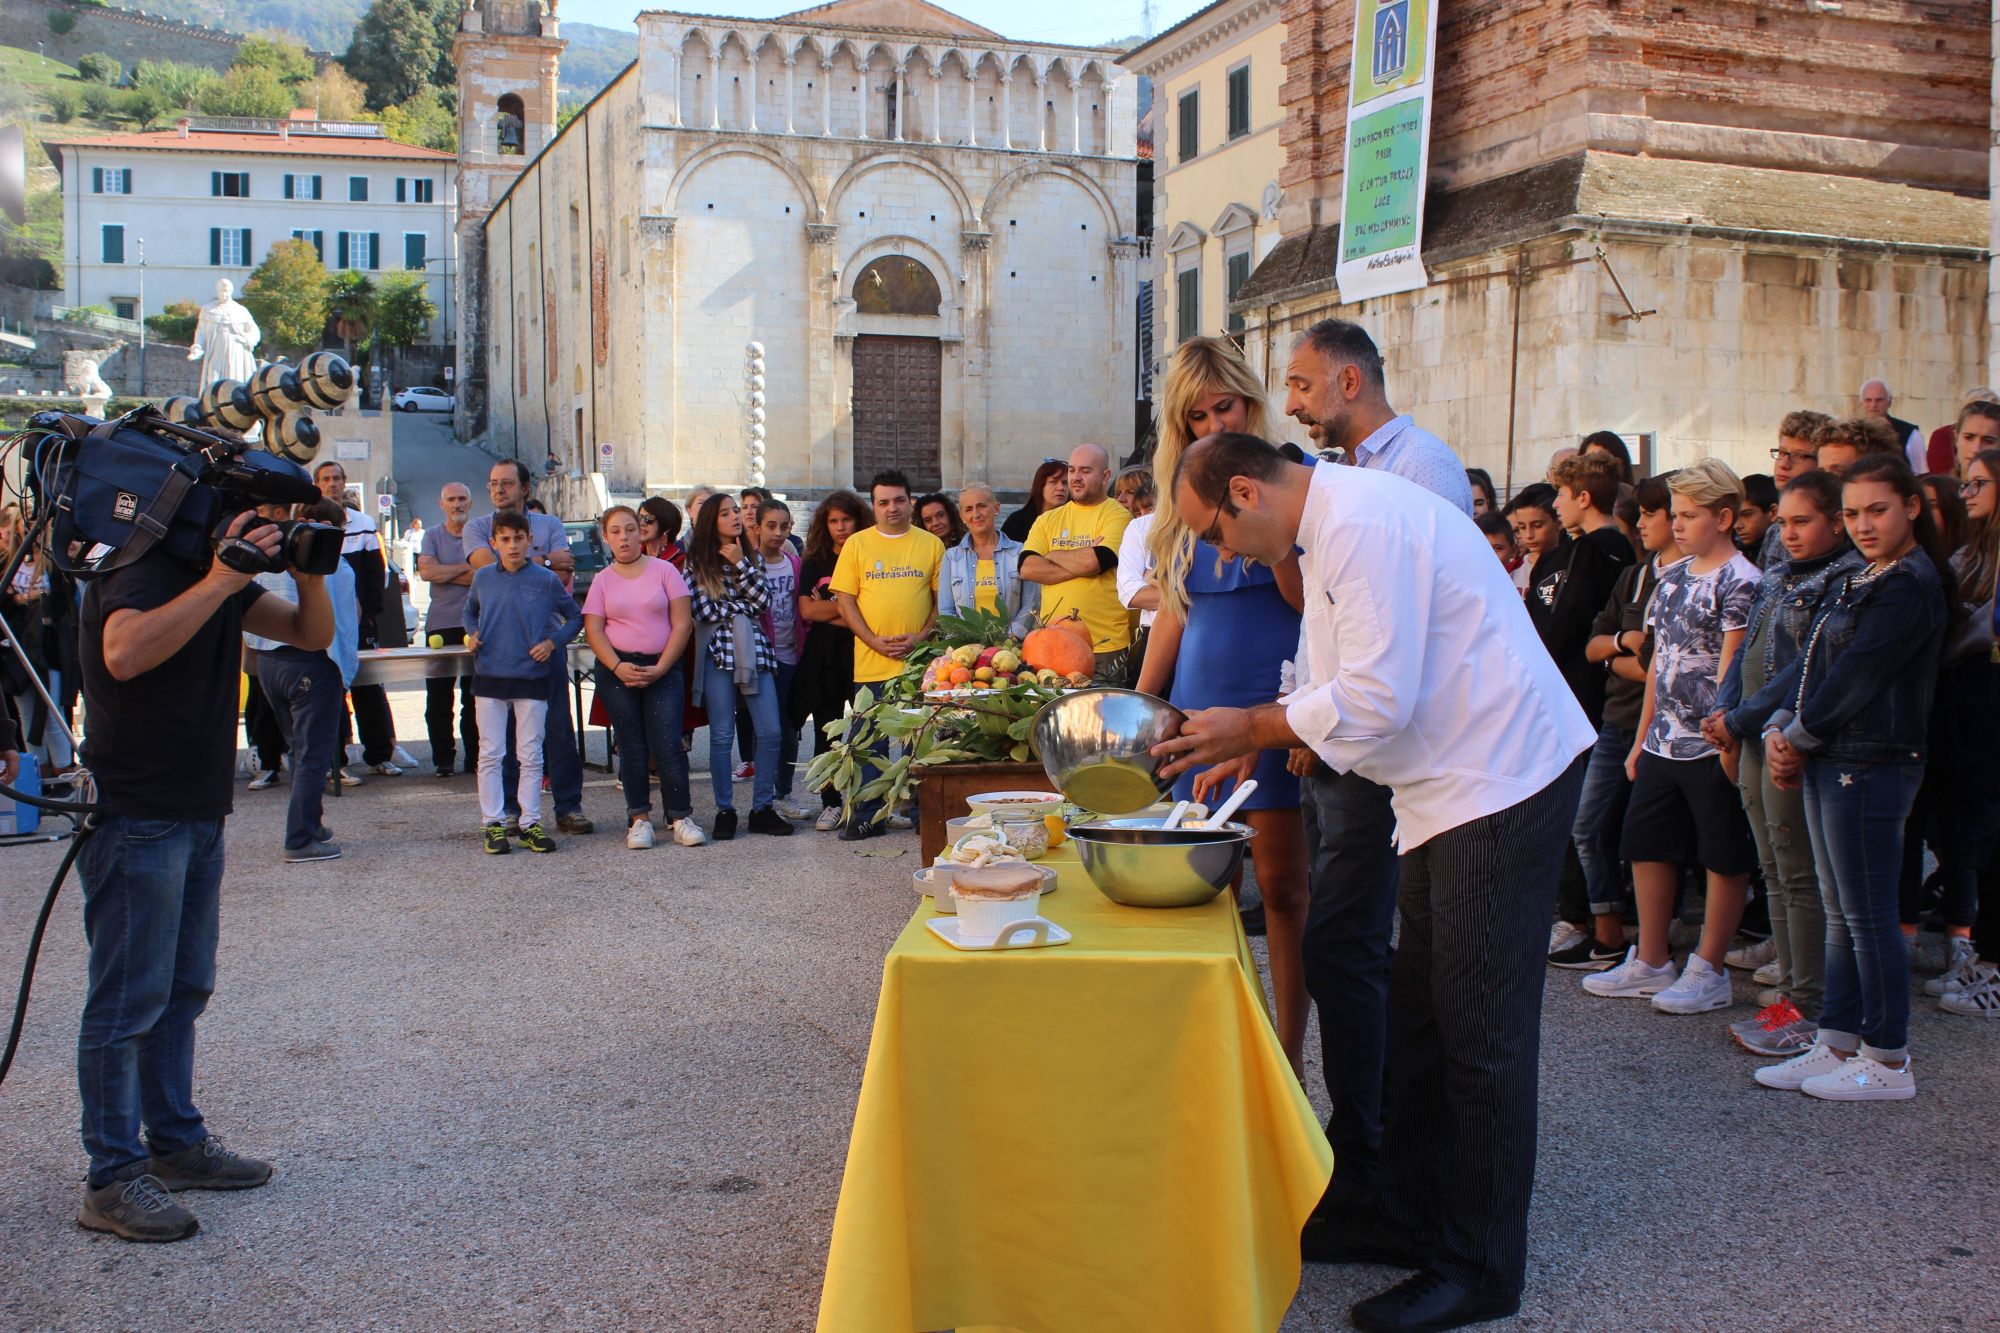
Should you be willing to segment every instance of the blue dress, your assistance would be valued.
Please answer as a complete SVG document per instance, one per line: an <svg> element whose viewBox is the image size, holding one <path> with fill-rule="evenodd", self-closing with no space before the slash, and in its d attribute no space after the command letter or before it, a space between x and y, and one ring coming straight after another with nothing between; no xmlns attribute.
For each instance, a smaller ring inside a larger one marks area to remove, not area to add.
<svg viewBox="0 0 2000 1333"><path fill-rule="evenodd" d="M1189 608L1176 662L1169 702L1185 711L1214 707L1248 708L1273 702L1280 694L1281 664L1295 656L1302 618L1280 594L1272 570L1261 564L1248 567L1239 559L1221 562L1213 545L1197 541L1186 580ZM1300 797L1299 781L1286 771L1286 752L1275 750L1261 753L1254 775L1259 787L1245 804L1245 809L1298 809ZM1190 799L1197 768L1179 776L1173 789L1176 799Z"/></svg>

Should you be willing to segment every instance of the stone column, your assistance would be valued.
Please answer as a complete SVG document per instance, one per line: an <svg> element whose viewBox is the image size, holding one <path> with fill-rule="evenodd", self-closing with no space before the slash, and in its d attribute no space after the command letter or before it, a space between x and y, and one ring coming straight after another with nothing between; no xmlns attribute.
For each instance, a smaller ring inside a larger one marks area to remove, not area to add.
<svg viewBox="0 0 2000 1333"><path fill-rule="evenodd" d="M931 81L931 123L930 142L937 143L942 141L941 103L942 99L942 65L929 67Z"/></svg>
<svg viewBox="0 0 2000 1333"><path fill-rule="evenodd" d="M972 147L978 147L977 122L978 109L976 100L977 84L976 65L973 70L968 70L965 75L968 92L967 101L967 120L966 143Z"/></svg>
<svg viewBox="0 0 2000 1333"><path fill-rule="evenodd" d="M1041 151L1046 152L1051 148L1048 139L1049 116L1047 114L1047 75L1037 71L1035 79L1034 115L1037 123L1035 139Z"/></svg>
<svg viewBox="0 0 2000 1333"><path fill-rule="evenodd" d="M1004 73L1002 81L1002 126L1001 147L1009 149L1014 147L1012 135L1012 97L1013 69L1010 65Z"/></svg>
<svg viewBox="0 0 2000 1333"><path fill-rule="evenodd" d="M978 220L961 233L963 277L964 281L961 316L964 387L961 400L964 425L960 457L963 476L995 476L991 445L992 431L991 410L985 373L991 350L989 343L992 233ZM973 440L978 440L978 452L975 456Z"/></svg>
<svg viewBox="0 0 2000 1333"><path fill-rule="evenodd" d="M711 48L709 59L709 94L711 105L711 115L710 126L711 130L720 130L720 96L719 75L720 53L719 48Z"/></svg>
<svg viewBox="0 0 2000 1333"><path fill-rule="evenodd" d="M851 459L846 462L848 473L843 476L838 437L840 398L836 372L836 327L841 293L835 272L839 226L828 223L807 223L805 229L809 243L806 254L807 323L806 327L807 425L805 481L815 487L851 484Z"/></svg>
<svg viewBox="0 0 2000 1333"><path fill-rule="evenodd" d="M668 63L668 67L671 73L671 97L668 108L669 122L674 128L684 125L683 111L681 102L682 54L679 48L674 48Z"/></svg>
<svg viewBox="0 0 2000 1333"><path fill-rule="evenodd" d="M834 68L831 61L825 61L820 64L821 76L821 86L822 136L830 136L833 132L831 117L831 83Z"/></svg>
<svg viewBox="0 0 2000 1333"><path fill-rule="evenodd" d="M909 109L907 96L908 82L906 65L899 64L896 68L894 85L895 95L896 122L894 139L898 142L906 142L912 137L909 132Z"/></svg>
<svg viewBox="0 0 2000 1333"><path fill-rule="evenodd" d="M638 220L639 289L642 301L640 361L657 363L657 372L643 375L641 425L638 460L644 486L663 489L687 480L680 475L678 443L673 424L678 417L676 286L675 216L642 213Z"/></svg>
<svg viewBox="0 0 2000 1333"><path fill-rule="evenodd" d="M795 56L788 54L785 58L785 66L787 79L786 96L786 111L785 134L790 135L795 133L794 123L796 98L795 73Z"/></svg>
<svg viewBox="0 0 2000 1333"><path fill-rule="evenodd" d="M1081 83L1078 77L1072 77L1070 84L1072 96L1072 135L1070 150L1072 154L1079 155L1083 154L1081 103L1083 92Z"/></svg>
<svg viewBox="0 0 2000 1333"><path fill-rule="evenodd" d="M746 90L749 128L752 133L761 132L759 104L760 96L755 80L760 76L760 59L758 53L752 52L749 56L747 70L751 79Z"/></svg>

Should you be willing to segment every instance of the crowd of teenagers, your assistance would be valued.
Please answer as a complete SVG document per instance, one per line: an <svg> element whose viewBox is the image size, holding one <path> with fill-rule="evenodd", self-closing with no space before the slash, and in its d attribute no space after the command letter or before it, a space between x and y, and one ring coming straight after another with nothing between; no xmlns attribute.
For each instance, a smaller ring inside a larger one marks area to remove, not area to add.
<svg viewBox="0 0 2000 1333"><path fill-rule="evenodd" d="M2000 801L1982 768L2000 751L2000 662L1993 602L2000 547L2000 403L1990 389L1973 390L1940 444L1872 407L1864 388L1862 415L1840 420L1801 409L1777 425L1772 474L1740 477L1717 458L1635 481L1625 442L1610 432L1591 435L1503 505L1475 472L1477 521L1521 590L1542 639L1599 732L1587 769L1549 947L1552 966L1590 973L1580 983L1590 996L1643 1000L1667 1015L1709 1014L1734 1003L1727 968L1754 970L1760 1010L1728 1028L1743 1050L1779 1061L1754 1070L1757 1083L1834 1100L1902 1100L1916 1094L1908 1040L1914 975L1946 1013L2000 1018ZM1698 938L1680 966L1673 961L1676 927L1687 896L1702 903ZM1912 459L1950 469L1917 474Z"/></svg>

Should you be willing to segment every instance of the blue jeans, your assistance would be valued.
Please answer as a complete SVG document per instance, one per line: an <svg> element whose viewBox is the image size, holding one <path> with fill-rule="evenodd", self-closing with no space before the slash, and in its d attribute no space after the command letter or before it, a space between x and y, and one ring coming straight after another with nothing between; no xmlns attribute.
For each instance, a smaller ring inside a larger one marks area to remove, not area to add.
<svg viewBox="0 0 2000 1333"><path fill-rule="evenodd" d="M1637 732L1606 721L1589 755L1571 836L1586 883L1590 909L1595 915L1609 915L1619 911L1622 886L1618 848L1624 805L1632 787L1624 768Z"/></svg>
<svg viewBox="0 0 2000 1333"><path fill-rule="evenodd" d="M759 671L756 693L739 696L731 673L715 665L711 657L701 656L703 703L708 715L711 780L718 811L734 811L731 759L736 727L736 709L739 699L749 709L756 741L752 809L770 808L775 799L780 747L780 704L775 676L770 671Z"/></svg>
<svg viewBox="0 0 2000 1333"><path fill-rule="evenodd" d="M323 820L323 805L327 780L339 743L343 686L338 667L322 652L307 652L287 646L259 653L258 678L294 761L284 841L285 850L294 851L309 847Z"/></svg>
<svg viewBox="0 0 2000 1333"><path fill-rule="evenodd" d="M1858 1041L1863 1054L1889 1061L1900 1060L1906 1051L1909 1008L1908 955L1899 920L1899 892L1904 826L1922 778L1922 765L1840 764L1814 760L1807 764L1804 777L1805 813L1826 910L1825 991L1819 1020L1822 1033L1844 1048Z"/></svg>
<svg viewBox="0 0 2000 1333"><path fill-rule="evenodd" d="M779 757L776 784L777 799L788 799L792 793L798 765L800 720L792 716L790 698L798 664L780 662L775 674L780 736Z"/></svg>
<svg viewBox="0 0 2000 1333"><path fill-rule="evenodd" d="M164 1155L198 1144L208 1137L203 1118L192 1102L194 1027L214 988L223 852L223 820L173 821L106 815L79 852L77 866L84 893L84 925L89 946L88 989L80 1021L77 1056L82 1140L90 1161L88 1181L92 1188L139 1173L151 1150Z"/></svg>
<svg viewBox="0 0 2000 1333"><path fill-rule="evenodd" d="M582 765L576 746L571 699L571 680L566 647L559 646L550 658L548 705L543 743L543 762L557 818L582 811ZM501 769L508 817L519 816L515 797L520 769L515 755L514 729L510 718L505 733L505 755Z"/></svg>
<svg viewBox="0 0 2000 1333"><path fill-rule="evenodd" d="M610 718L618 750L618 770L628 815L651 815L649 760L658 768L664 816L669 823L692 815L687 756L682 744L683 676L678 664L644 689L635 689L618 680L614 672L600 663L596 669L596 688ZM658 660L653 656L639 663L650 666Z"/></svg>

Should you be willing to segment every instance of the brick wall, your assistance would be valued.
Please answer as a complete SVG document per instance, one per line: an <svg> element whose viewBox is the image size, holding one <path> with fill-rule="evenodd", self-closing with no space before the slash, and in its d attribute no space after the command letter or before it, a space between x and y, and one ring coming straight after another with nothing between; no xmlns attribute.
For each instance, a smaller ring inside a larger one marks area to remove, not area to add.
<svg viewBox="0 0 2000 1333"><path fill-rule="evenodd" d="M1653 156L1863 175L1940 188L1984 192L1992 74L1990 17L1983 6L1926 4L1921 0L1851 0L1837 12L1814 12L1791 0L1457 0L1441 10L1431 160L1432 186L1454 187L1512 172L1588 147ZM1337 218L1354 0L1287 0L1285 105L1287 232Z"/></svg>

